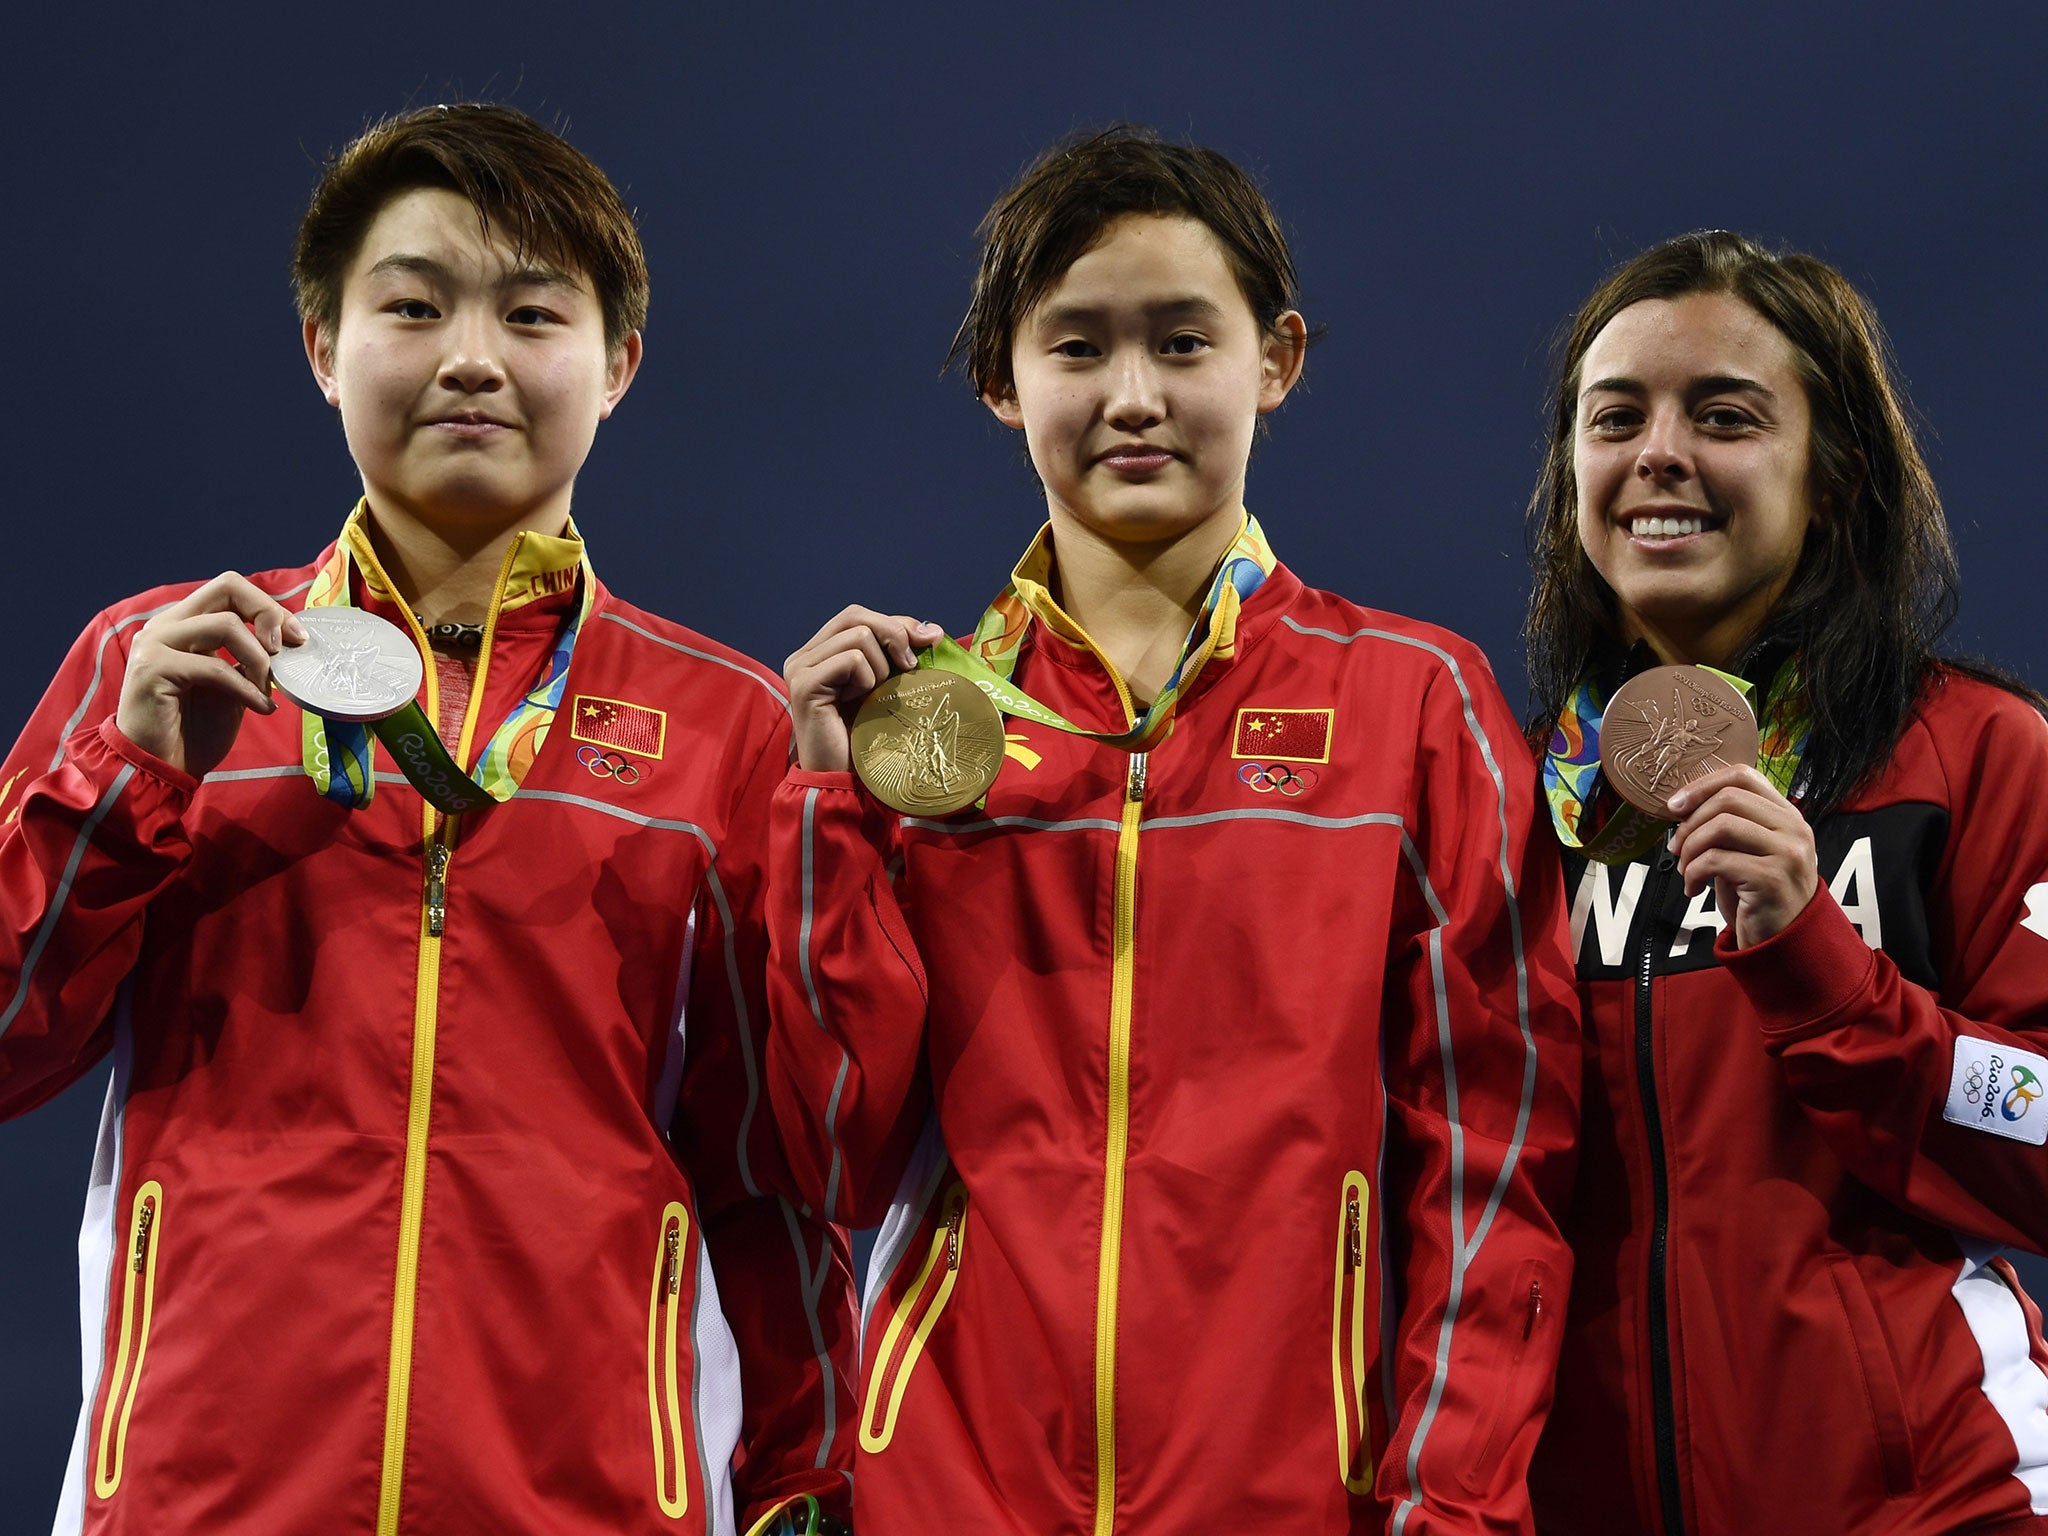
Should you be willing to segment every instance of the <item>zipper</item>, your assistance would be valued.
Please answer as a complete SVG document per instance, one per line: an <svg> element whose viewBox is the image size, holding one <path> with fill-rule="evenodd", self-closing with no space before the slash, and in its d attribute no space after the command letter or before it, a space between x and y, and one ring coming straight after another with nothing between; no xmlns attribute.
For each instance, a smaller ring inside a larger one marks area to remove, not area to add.
<svg viewBox="0 0 2048 1536"><path fill-rule="evenodd" d="M387 1386L387 1400L377 1536L397 1536L408 1416L426 1166L426 1145L431 1113L441 946L446 917L446 883L451 854L438 813L429 805L424 813L429 828L422 897L406 1141Z"/></svg>
<svg viewBox="0 0 2048 1536"><path fill-rule="evenodd" d="M422 803L422 836L425 849L401 1206L394 1278L385 1418L376 1536L398 1536L409 1409L428 1138L431 1116L436 1047L440 961L447 916L447 883L455 821ZM524 534L509 541L492 593L479 662L454 758L464 764L483 704L496 629L506 587ZM438 674L423 630L407 604L400 604L403 619L423 653L427 719L438 730ZM397 590L368 549L356 553L389 592Z"/></svg>
<svg viewBox="0 0 2048 1536"><path fill-rule="evenodd" d="M1130 1033L1133 1005L1136 876L1140 822L1147 783L1148 753L1132 754L1116 848L1111 1002L1107 1064L1107 1103L1102 1233L1099 1257L1096 1332L1096 1414L1097 1474L1093 1536L1108 1536L1113 1529L1117 1466L1115 1433L1116 1337L1119 1296L1121 1235L1128 1142Z"/></svg>
<svg viewBox="0 0 2048 1536"><path fill-rule="evenodd" d="M1644 914L1634 986L1636 1066L1652 1175L1652 1220L1647 1295L1649 1318L1652 1400L1658 1491L1665 1536L1683 1536L1684 1527L1678 1475L1675 1416L1667 1296L1669 1201L1668 1176L1655 1076L1652 971L1658 913L1662 910L1663 892L1674 864L1671 855L1660 846L1655 856L1642 910Z"/></svg>
<svg viewBox="0 0 2048 1536"><path fill-rule="evenodd" d="M926 1346L930 1334L947 1305L955 1285L963 1256L967 1194L964 1183L956 1181L948 1189L924 1264L893 1311L872 1365L860 1426L860 1447L872 1454L886 1449L893 1439L905 1390Z"/></svg>
<svg viewBox="0 0 2048 1536"><path fill-rule="evenodd" d="M1348 1493L1361 1496L1372 1492L1375 1471L1367 1403L1365 1244L1366 1219L1369 1209L1369 1186L1363 1173L1353 1169L1344 1176L1340 1197L1332 1329L1332 1357L1340 1478Z"/></svg>
<svg viewBox="0 0 2048 1536"><path fill-rule="evenodd" d="M689 1510L682 1403L679 1380L679 1320L684 1250L690 1220L684 1205L671 1201L665 1208L656 1253L648 1321L648 1396L653 1438L656 1497L662 1511L671 1518L680 1518ZM670 1461L673 1465L673 1493L670 1489Z"/></svg>
<svg viewBox="0 0 2048 1536"><path fill-rule="evenodd" d="M143 1184L134 1197L123 1284L121 1323L113 1373L107 1392L94 1477L94 1492L101 1500L112 1496L122 1479L129 1422L144 1361L152 1316L158 1251L160 1247L163 1189L154 1179Z"/></svg>
<svg viewBox="0 0 2048 1536"><path fill-rule="evenodd" d="M446 874L451 852L444 841L436 840L428 848L425 902L427 922L427 936L438 939L444 935L446 915Z"/></svg>

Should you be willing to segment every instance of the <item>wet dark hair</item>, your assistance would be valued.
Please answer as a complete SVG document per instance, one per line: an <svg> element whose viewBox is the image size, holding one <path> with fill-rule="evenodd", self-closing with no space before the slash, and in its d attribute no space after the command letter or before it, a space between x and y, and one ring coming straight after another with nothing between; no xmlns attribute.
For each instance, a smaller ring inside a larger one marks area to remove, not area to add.
<svg viewBox="0 0 2048 1536"><path fill-rule="evenodd" d="M1934 643L1956 613L1958 570L1940 498L1918 444L1878 317L1864 296L1833 267L1807 254L1771 251L1737 233L1710 231L1682 235L1645 251L1612 272L1580 307L1559 345L1545 461L1527 510L1534 578L1525 628L1534 711L1528 737L1541 748L1591 659L1620 641L1615 595L1591 564L1579 537L1574 453L1580 369L1591 344L1616 316L1635 303L1706 293L1730 293L1768 320L1789 341L1811 413L1810 471L1815 517L1791 582L1729 669L1739 671L1764 655L1795 651L1812 731L1804 761L1802 806L1810 818L1835 808L1887 761L1917 699L1937 667L1946 666L2014 690L2040 706L2039 695L1981 662L1938 659Z"/></svg>
<svg viewBox="0 0 2048 1536"><path fill-rule="evenodd" d="M969 307L948 350L948 366L959 362L977 396L1000 398L1012 392L1011 351L1017 326L1075 261L1093 247L1109 224L1126 215L1186 216L1201 221L1216 236L1256 320L1271 334L1280 315L1299 308L1297 273L1277 216L1249 175L1213 148L1165 141L1153 128L1121 123L1067 137L1044 152L992 206L978 228L983 252Z"/></svg>
<svg viewBox="0 0 2048 1536"><path fill-rule="evenodd" d="M631 213L603 171L565 140L517 110L492 103L461 103L423 108L375 124L328 161L301 223L291 268L300 314L331 332L340 318L343 278L376 217L395 196L424 186L452 189L471 203L484 227L502 232L520 255L537 254L589 279L602 309L606 346L613 350L646 321L649 289L645 256Z"/></svg>

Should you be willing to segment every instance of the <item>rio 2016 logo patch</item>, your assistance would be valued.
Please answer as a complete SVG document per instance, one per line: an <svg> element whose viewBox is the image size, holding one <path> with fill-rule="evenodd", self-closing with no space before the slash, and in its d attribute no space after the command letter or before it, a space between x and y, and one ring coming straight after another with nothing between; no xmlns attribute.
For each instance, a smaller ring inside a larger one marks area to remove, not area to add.
<svg viewBox="0 0 2048 1536"><path fill-rule="evenodd" d="M2048 1093L2048 1058L2016 1047L1962 1035L1956 1040L1950 1089L1943 1116L1952 1123L2036 1145L2048 1144L2048 1105L2041 1102Z"/></svg>

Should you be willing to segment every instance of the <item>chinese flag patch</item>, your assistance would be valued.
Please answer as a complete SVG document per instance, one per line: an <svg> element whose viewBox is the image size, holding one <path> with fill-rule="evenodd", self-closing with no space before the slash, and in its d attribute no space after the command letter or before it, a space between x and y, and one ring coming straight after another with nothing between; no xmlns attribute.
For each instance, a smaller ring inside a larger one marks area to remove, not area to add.
<svg viewBox="0 0 2048 1536"><path fill-rule="evenodd" d="M666 728L666 712L623 701L577 694L571 705L571 735L573 739L656 759L663 757Z"/></svg>
<svg viewBox="0 0 2048 1536"><path fill-rule="evenodd" d="M1326 763L1330 758L1335 709L1245 709L1237 713L1232 752L1232 757L1270 761Z"/></svg>

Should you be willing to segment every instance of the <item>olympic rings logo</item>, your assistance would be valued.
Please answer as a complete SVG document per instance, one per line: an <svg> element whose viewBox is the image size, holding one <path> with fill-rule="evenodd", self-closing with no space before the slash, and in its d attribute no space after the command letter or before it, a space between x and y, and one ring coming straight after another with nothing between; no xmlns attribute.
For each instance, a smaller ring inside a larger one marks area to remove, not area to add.
<svg viewBox="0 0 2048 1536"><path fill-rule="evenodd" d="M2040 1077L2023 1065L2016 1065L2013 1069L2010 1087L2001 1105L2001 1112L2007 1121L2017 1121L2027 1113L2033 1103L2043 1096L2044 1088Z"/></svg>
<svg viewBox="0 0 2048 1536"><path fill-rule="evenodd" d="M1265 765L1255 762L1245 762L1238 771L1239 780L1258 793L1277 793L1290 797L1298 796L1316 784L1317 776L1312 768L1291 766L1279 763Z"/></svg>
<svg viewBox="0 0 2048 1536"><path fill-rule="evenodd" d="M643 775L639 765L616 753L604 751L596 747L585 745L577 749L576 758L593 776L614 779L620 784L629 786L638 783Z"/></svg>
<svg viewBox="0 0 2048 1536"><path fill-rule="evenodd" d="M1964 1085L1966 1101L1972 1104L1978 1103L1982 1095L1984 1084L1983 1062L1972 1061L1966 1074Z"/></svg>

